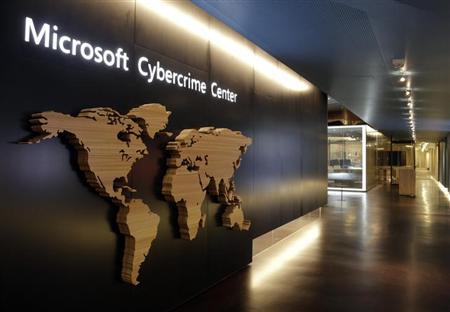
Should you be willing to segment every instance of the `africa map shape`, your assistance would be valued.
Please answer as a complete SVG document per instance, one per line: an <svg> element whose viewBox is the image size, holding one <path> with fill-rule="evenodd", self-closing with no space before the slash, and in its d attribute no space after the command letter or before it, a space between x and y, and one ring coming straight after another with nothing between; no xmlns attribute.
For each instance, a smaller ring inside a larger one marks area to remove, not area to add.
<svg viewBox="0 0 450 312"><path fill-rule="evenodd" d="M245 220L241 207L241 199L234 194L235 188L233 178L235 172L240 164L241 157L251 143L251 139L247 138L239 132L226 129L215 129L211 127L206 127L198 130L188 129L182 131L173 142L169 142L166 148L170 154L167 163L168 169L163 180L163 193L168 201L176 202L178 209L178 221L181 237L190 240L195 238L199 228L204 226L206 216L201 213L201 207L207 192L218 197L219 201L227 206L222 218L223 226L247 230L251 221Z"/></svg>
<svg viewBox="0 0 450 312"><path fill-rule="evenodd" d="M62 135L68 138L68 142L76 148L79 168L83 172L86 181L98 194L111 200L119 209L116 220L121 234L125 235L125 249L123 253L121 276L123 281L135 285L139 284L138 278L141 265L144 261L157 234L160 219L142 199L134 198L135 190L128 185L127 176L132 169L134 163L150 152L142 139L146 136L153 139L155 134L166 127L171 113L161 104L144 104L123 115L113 109L104 107L84 109L76 116L50 111L33 114L30 120L31 130L38 134L24 143L33 144ZM163 180L163 193L167 201L175 203L178 209L178 220L181 238L190 240L194 239L200 226L204 226L205 218L201 213L201 205L207 192L227 206L222 217L223 226L240 230L248 230L250 222L244 219L240 198L235 193L234 174L240 164L241 158L252 141L237 131L206 127L198 129L184 129L174 140L168 143L166 148L170 155L167 161L168 169Z"/></svg>

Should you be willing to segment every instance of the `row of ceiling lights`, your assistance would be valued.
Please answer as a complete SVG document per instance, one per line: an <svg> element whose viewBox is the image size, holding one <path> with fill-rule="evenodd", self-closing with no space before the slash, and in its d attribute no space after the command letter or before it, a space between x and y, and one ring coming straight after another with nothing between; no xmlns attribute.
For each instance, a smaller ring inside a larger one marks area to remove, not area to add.
<svg viewBox="0 0 450 312"><path fill-rule="evenodd" d="M404 95L406 99L408 112L408 121L411 132L411 135L414 141L416 141L415 123L415 119L414 106L413 97L410 82L411 81L407 78L408 74L406 70L406 66L404 65L400 68L400 72L401 78L400 76L399 82L405 84L404 91Z"/></svg>

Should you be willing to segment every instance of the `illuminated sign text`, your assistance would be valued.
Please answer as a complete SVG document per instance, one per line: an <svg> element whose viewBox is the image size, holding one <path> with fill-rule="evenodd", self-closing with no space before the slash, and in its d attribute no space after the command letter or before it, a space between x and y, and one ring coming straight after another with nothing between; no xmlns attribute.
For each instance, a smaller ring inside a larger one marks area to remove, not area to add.
<svg viewBox="0 0 450 312"><path fill-rule="evenodd" d="M129 63L130 59L127 53L123 49L119 47L115 51L74 38L67 35L60 35L58 26L45 23L37 26L32 18L26 16L25 21L25 26L24 41L28 43L33 43L37 46L43 46L48 49L59 51L66 55L80 57L85 60L105 65L109 67L120 69L125 71L129 71ZM191 90L203 94L209 93L212 97L235 103L237 102L237 94L231 90L222 87L216 82L212 82L208 83L192 76L190 72L184 73L180 73L163 67L161 63L158 61L152 63L147 57L143 56L138 58L137 67L139 74L150 84L156 81L160 81L170 85Z"/></svg>

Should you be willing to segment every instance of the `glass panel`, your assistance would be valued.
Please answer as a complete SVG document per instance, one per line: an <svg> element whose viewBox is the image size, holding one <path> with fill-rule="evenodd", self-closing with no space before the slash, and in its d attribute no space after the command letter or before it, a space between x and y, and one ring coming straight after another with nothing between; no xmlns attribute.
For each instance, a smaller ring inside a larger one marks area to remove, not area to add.
<svg viewBox="0 0 450 312"><path fill-rule="evenodd" d="M367 136L367 141L370 142L369 137L374 135L376 139L375 142L375 147L376 153L375 151L376 169L376 177L377 183L386 183L391 181L390 176L391 178L391 167L390 163L391 143L390 139L379 132L368 131ZM368 163L368 172L370 167ZM369 155L367 158L369 159Z"/></svg>
<svg viewBox="0 0 450 312"><path fill-rule="evenodd" d="M332 127L328 128L328 187L345 188L362 189L363 185L363 167L363 152L362 139L363 131L362 127L342 127Z"/></svg>

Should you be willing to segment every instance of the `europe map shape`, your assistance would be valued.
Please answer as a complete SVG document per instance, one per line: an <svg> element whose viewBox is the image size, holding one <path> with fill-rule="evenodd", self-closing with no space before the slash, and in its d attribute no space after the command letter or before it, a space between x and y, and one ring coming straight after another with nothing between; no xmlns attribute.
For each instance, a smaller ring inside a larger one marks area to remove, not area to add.
<svg viewBox="0 0 450 312"><path fill-rule="evenodd" d="M123 115L113 109L104 107L84 109L76 116L50 111L34 114L30 120L31 130L38 134L24 143L34 144L64 134L77 151L78 165L88 183L98 194L111 200L119 209L116 220L121 234L126 235L121 274L122 280L134 285L138 284L139 269L144 261L156 236L160 219L142 199L134 198L133 194L135 190L128 185L127 177L136 161L144 157L149 151L143 140L144 135L153 138L157 132L166 128L170 114L162 104L144 104ZM203 128L183 130L167 147L171 156L167 161L169 168L164 178L162 191L167 200L177 203L181 238L194 239L199 226L205 223L201 213L200 207L207 191L227 206L222 220L224 226L236 229L247 230L251 222L244 220L240 199L235 193L233 177L242 156L251 140L240 133L226 129ZM191 178L183 178L187 170L188 174ZM178 156L184 158L179 162ZM186 181L193 184L186 185Z"/></svg>

